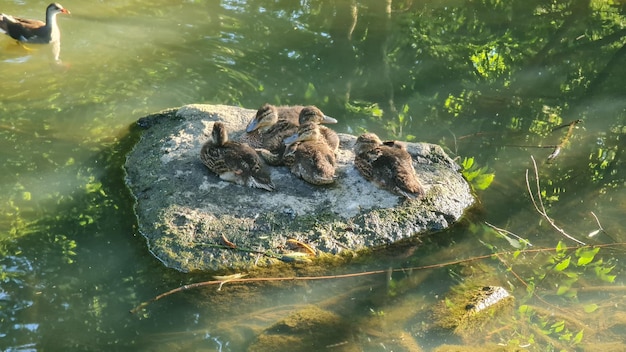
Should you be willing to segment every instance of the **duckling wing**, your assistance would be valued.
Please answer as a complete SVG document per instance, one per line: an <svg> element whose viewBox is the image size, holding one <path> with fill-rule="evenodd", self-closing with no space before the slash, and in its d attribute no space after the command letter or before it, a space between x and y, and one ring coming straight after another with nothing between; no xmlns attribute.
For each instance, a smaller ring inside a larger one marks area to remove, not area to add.
<svg viewBox="0 0 626 352"><path fill-rule="evenodd" d="M310 141L299 144L296 150L293 154L293 164L291 168L292 173L300 177L311 184L319 185L332 183L335 179L336 160L334 154L329 148L327 144L323 141Z"/></svg>
<svg viewBox="0 0 626 352"><path fill-rule="evenodd" d="M266 166L261 159L252 148L245 144L233 142L228 142L223 145L218 146L209 141L201 148L200 158L205 165L213 172L217 174L221 179L243 185L264 189L271 192L274 188L269 172Z"/></svg>
<svg viewBox="0 0 626 352"><path fill-rule="evenodd" d="M397 194L404 196L408 198L412 198L423 193L422 188L412 164L412 159L406 151L396 146L384 146L369 152L372 156L371 162L365 172L360 169L365 178L370 180L376 183L382 187Z"/></svg>
<svg viewBox="0 0 626 352"><path fill-rule="evenodd" d="M209 141L203 145L200 152L200 158L204 165L210 170L216 173L220 173L217 171L222 168L221 162L222 156L219 146L215 145L212 141Z"/></svg>
<svg viewBox="0 0 626 352"><path fill-rule="evenodd" d="M238 170L239 173L245 172L256 173L265 167L262 161L254 149L244 144L236 143L229 143L225 148L224 158L223 159L224 165L230 169L234 170Z"/></svg>
<svg viewBox="0 0 626 352"><path fill-rule="evenodd" d="M324 139L328 145L331 150L335 153L338 151L340 141L338 136L336 132L330 128L320 125L318 127Z"/></svg>
<svg viewBox="0 0 626 352"><path fill-rule="evenodd" d="M357 169L366 180L373 181L375 178L375 167L379 167L385 163L382 161L378 161L381 156L382 156L382 152L379 148L375 148L359 154L355 156L354 164Z"/></svg>
<svg viewBox="0 0 626 352"><path fill-rule="evenodd" d="M412 198L423 194L423 188L417 177L416 171L413 166L413 160L406 150L397 146L395 146L388 150L384 153L381 161L391 166L390 167L385 176L387 180L387 185L394 193L402 195L408 198ZM384 161L388 158L388 161Z"/></svg>
<svg viewBox="0 0 626 352"><path fill-rule="evenodd" d="M263 134L263 148L270 150L273 153L282 153L285 146L283 140L289 137L298 132L298 126L286 121L281 120L276 123Z"/></svg>

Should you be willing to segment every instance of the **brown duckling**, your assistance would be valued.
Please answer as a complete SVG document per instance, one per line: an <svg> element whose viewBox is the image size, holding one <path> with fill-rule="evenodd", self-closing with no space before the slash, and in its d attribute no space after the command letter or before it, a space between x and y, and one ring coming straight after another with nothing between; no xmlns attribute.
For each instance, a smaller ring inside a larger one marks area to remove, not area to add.
<svg viewBox="0 0 626 352"><path fill-rule="evenodd" d="M363 176L366 179L373 182L382 188L410 199L422 197L424 193L422 185L418 179L413 165L413 161L404 144L396 141L392 141L382 142L374 133L367 133L358 137L354 148L355 152L355 166Z"/></svg>
<svg viewBox="0 0 626 352"><path fill-rule="evenodd" d="M296 126L300 124L298 122L300 113L304 106L276 106L266 103L260 107L252 120L248 124L246 128L246 132L249 133L264 127L270 126L280 121L285 121Z"/></svg>
<svg viewBox="0 0 626 352"><path fill-rule="evenodd" d="M285 145L283 140L297 133L300 118L304 115L312 115L308 120L320 123L335 123L338 121L330 117L326 116L314 106L300 107L302 106L284 107L278 107L268 104L264 104L257 112L255 116L246 128L246 132L240 139L240 141L247 143L252 147L265 149L272 153L282 155Z"/></svg>
<svg viewBox="0 0 626 352"><path fill-rule="evenodd" d="M269 104L264 104L257 112L255 116L250 122L246 128L246 133L240 137L240 141L248 144L252 147L266 149L272 153L281 154L284 150L284 146L283 139L297 133L298 125L297 115L294 119L295 113L283 114L282 120L279 115L279 111L277 107Z"/></svg>
<svg viewBox="0 0 626 352"><path fill-rule="evenodd" d="M299 123L301 126L307 123L337 123L337 120L328 116L324 115L317 107L313 106L310 106L303 108L299 116ZM318 128L320 133L323 138L327 143L332 151L335 153L337 152L339 145L339 138L336 132L329 128L325 126L319 125Z"/></svg>
<svg viewBox="0 0 626 352"><path fill-rule="evenodd" d="M329 146L322 134L317 123L308 122L300 126L296 138L288 145L283 157L284 163L290 167L291 172L295 175L300 177L309 183L317 185L329 184L335 182L335 176L336 160L334 151Z"/></svg>
<svg viewBox="0 0 626 352"><path fill-rule="evenodd" d="M213 172L217 174L223 180L246 186L259 188L271 191L274 189L267 166L252 148L246 144L234 142L228 140L228 134L225 125L220 122L214 122L212 133L212 138L201 147L200 158L205 165Z"/></svg>

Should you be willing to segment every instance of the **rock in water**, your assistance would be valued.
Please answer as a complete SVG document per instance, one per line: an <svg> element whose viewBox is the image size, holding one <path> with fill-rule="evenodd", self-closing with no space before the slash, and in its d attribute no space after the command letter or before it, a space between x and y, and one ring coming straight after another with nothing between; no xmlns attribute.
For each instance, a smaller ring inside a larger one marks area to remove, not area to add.
<svg viewBox="0 0 626 352"><path fill-rule="evenodd" d="M137 122L139 139L126 158L127 183L136 200L135 208L140 232L146 237L150 251L166 265L181 271L203 270L242 269L281 262L307 262L315 259L314 253L338 254L345 251L359 251L388 245L413 236L423 236L446 228L459 219L474 200L470 187L458 171L458 167L437 144L407 143L407 148L413 159L415 169L425 189L424 198L417 200L405 200L365 180L354 167L353 148L356 136L340 134L340 145L337 155L336 182L327 186L313 186L295 176L285 167L271 167L271 178L277 188L272 192L241 186L221 180L207 170L198 157L201 146L208 140L214 122L222 121L231 133L231 140L237 140L256 111L237 107L217 105L189 105L144 117Z"/></svg>

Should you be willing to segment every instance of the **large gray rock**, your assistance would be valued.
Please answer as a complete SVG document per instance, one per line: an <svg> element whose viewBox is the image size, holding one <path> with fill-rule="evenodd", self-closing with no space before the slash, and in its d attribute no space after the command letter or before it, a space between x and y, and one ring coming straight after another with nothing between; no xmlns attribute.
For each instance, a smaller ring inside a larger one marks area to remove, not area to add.
<svg viewBox="0 0 626 352"><path fill-rule="evenodd" d="M455 222L474 201L470 188L458 171L458 167L439 146L425 143L408 143L409 153L413 156L415 168L426 190L424 199L408 201L379 188L362 178L354 166L352 149L357 137L340 133L341 143L337 158L337 181L331 186L313 186L294 176L284 167L273 167L271 173L276 189L273 193L222 181L199 161L199 150L209 137L214 121L222 121L227 125L232 141L238 138L256 111L231 106L211 105L189 105L181 108L168 110L140 119L137 124L143 128L140 139L126 158L127 183L137 202L135 207L140 231L147 239L150 251L167 266L183 271L200 270L245 269L253 266L292 261L310 261L319 258L337 258L331 255L343 253L353 254L365 249L373 249L405 239L445 229ZM307 251L301 243L316 249L317 256L300 254Z"/></svg>

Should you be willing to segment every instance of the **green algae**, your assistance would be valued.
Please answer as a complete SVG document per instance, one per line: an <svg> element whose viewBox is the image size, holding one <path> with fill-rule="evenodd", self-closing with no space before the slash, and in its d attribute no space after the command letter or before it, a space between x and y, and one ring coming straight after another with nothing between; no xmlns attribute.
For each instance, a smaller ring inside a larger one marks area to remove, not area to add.
<svg viewBox="0 0 626 352"><path fill-rule="evenodd" d="M350 323L338 315L315 306L307 306L296 311L272 325L256 338L250 345L247 350L251 352L274 351L302 351L325 350L330 346L337 345L340 351L348 351L337 344L346 340L349 336L349 331Z"/></svg>

